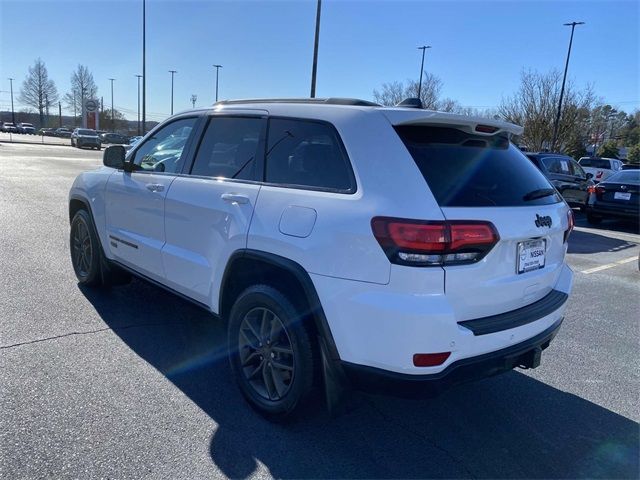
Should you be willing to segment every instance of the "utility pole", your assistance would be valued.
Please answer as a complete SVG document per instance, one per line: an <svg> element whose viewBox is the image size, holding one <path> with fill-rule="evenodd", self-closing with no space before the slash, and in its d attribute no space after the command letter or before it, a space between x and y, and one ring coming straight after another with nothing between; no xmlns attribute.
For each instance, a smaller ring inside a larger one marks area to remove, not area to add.
<svg viewBox="0 0 640 480"><path fill-rule="evenodd" d="M138 86L137 95L138 93L137 102L137 133L139 137L141 135L140 114L140 80L142 77L142 75L136 74L137 80L137 88Z"/></svg>
<svg viewBox="0 0 640 480"><path fill-rule="evenodd" d="M59 100L59 127L62 127L62 118L61 107L61 103Z"/></svg>
<svg viewBox="0 0 640 480"><path fill-rule="evenodd" d="M45 94L45 105L46 119L46 123L49 124L49 107L48 94Z"/></svg>
<svg viewBox="0 0 640 480"><path fill-rule="evenodd" d="M197 100L197 95L192 93L191 98L192 107L195 108L195 104Z"/></svg>
<svg viewBox="0 0 640 480"><path fill-rule="evenodd" d="M314 49L312 69L311 87L310 96L311 98L315 98L316 90L317 65L318 53L319 38L320 28L321 6L321 0L317 0L317 4L316 21L315 30Z"/></svg>
<svg viewBox="0 0 640 480"><path fill-rule="evenodd" d="M74 117L74 126L77 126L77 108L76 91L77 90L73 89L73 93Z"/></svg>
<svg viewBox="0 0 640 480"><path fill-rule="evenodd" d="M222 65L218 65L216 64L212 66L216 68L216 81L215 98L215 102L218 102L218 89L219 73L219 69L222 68Z"/></svg>
<svg viewBox="0 0 640 480"><path fill-rule="evenodd" d="M561 111L564 92L571 50L573 37L576 24L577 25L582 25L586 22L574 22L562 24L565 26L571 26L571 33L567 56L566 60L564 73L559 100L558 108L556 117L554 125L552 141L551 146L551 151L554 152L555 151L558 133L560 117L561 117Z"/></svg>
<svg viewBox="0 0 640 480"><path fill-rule="evenodd" d="M143 52L142 87L142 135L146 134L146 0L142 0L143 4Z"/></svg>
<svg viewBox="0 0 640 480"><path fill-rule="evenodd" d="M13 96L13 92L12 83L14 79L15 78L8 78L10 82L11 103L12 121L12 122L14 126L16 125L15 118L14 103Z"/></svg>
<svg viewBox="0 0 640 480"><path fill-rule="evenodd" d="M114 78L109 78L109 79L111 83L111 131L114 132L114 99L113 86Z"/></svg>
<svg viewBox="0 0 640 480"><path fill-rule="evenodd" d="M168 70L171 74L171 115L173 115L174 111L174 74L178 72L175 70Z"/></svg>
<svg viewBox="0 0 640 480"><path fill-rule="evenodd" d="M433 48L430 46L426 46L424 45L420 47L417 47L417 49L422 50L422 58L420 71L420 75L418 91L418 99L422 100L421 99L421 91L423 75L424 67L424 61L426 48L427 49Z"/></svg>

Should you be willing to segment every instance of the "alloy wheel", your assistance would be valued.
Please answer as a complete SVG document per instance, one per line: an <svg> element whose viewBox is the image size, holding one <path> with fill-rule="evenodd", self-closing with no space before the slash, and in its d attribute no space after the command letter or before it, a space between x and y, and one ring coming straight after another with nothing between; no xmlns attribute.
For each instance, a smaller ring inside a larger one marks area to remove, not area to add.
<svg viewBox="0 0 640 480"><path fill-rule="evenodd" d="M84 277L88 276L92 265L92 249L91 240L87 226L84 221L81 220L76 223L73 238L73 253L74 263L80 276Z"/></svg>

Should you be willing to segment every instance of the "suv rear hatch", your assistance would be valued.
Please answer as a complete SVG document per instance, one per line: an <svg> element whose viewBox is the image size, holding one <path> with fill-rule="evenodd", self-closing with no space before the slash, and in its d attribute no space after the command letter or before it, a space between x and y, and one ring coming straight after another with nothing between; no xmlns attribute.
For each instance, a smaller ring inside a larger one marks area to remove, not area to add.
<svg viewBox="0 0 640 480"><path fill-rule="evenodd" d="M448 262L444 256L440 266L445 270L445 291L459 322L509 312L536 302L552 292L563 266L570 221L567 206L546 178L509 140L510 133L521 133L522 129L514 125L457 116L440 116L436 123L430 114L420 118L416 112L411 119L390 118L398 134L407 148L437 201L445 218L450 224L484 222L497 232L489 252L469 261Z"/></svg>

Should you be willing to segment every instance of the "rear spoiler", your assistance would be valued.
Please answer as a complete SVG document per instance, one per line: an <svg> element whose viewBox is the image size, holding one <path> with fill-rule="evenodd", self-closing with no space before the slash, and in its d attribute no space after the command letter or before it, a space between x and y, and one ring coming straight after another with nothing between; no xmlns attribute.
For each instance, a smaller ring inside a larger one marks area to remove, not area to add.
<svg viewBox="0 0 640 480"><path fill-rule="evenodd" d="M385 108L381 110L393 126L407 125L429 125L455 128L472 134L483 135L492 135L500 133L505 133L518 136L522 135L524 128L521 126L498 120L480 117L425 110L420 110L405 108Z"/></svg>

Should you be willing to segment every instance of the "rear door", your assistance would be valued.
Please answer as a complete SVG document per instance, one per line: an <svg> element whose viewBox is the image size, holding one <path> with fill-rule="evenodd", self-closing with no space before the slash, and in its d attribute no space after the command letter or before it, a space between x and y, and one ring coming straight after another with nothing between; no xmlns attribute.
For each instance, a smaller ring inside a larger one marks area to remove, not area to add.
<svg viewBox="0 0 640 480"><path fill-rule="evenodd" d="M217 310L217 294L228 258L236 251L246 248L248 232L261 184L256 181L257 165L264 151L264 138L266 126L266 116L254 112L245 114L237 113L233 115L214 115L209 118L193 162L186 174L175 179L170 186L166 199L165 212L166 241L162 250L162 259L166 274L166 285L192 298Z"/></svg>
<svg viewBox="0 0 640 480"><path fill-rule="evenodd" d="M489 253L476 263L461 265L444 265L446 294L454 308L458 322L510 311L533 303L548 294L556 284L563 266L566 249L565 232L568 228L567 206L542 173L503 135L481 135L455 128L421 125L417 126L397 126L396 130L412 155L448 221L470 221L490 222L496 229L499 239Z"/></svg>

